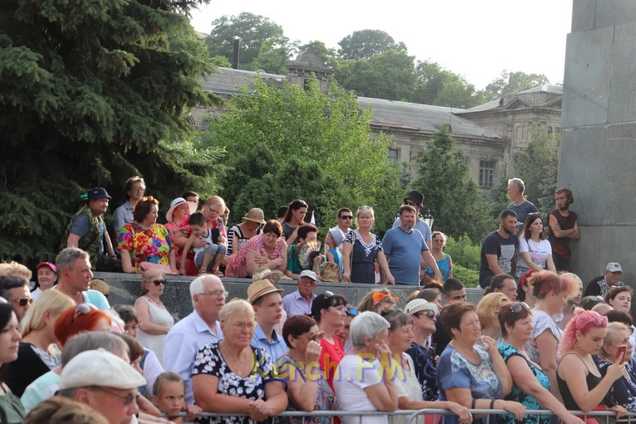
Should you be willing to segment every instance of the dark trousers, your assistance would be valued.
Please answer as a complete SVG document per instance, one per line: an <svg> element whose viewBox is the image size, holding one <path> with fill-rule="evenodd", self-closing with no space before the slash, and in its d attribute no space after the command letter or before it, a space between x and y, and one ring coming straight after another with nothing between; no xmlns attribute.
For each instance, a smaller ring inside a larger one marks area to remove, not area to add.
<svg viewBox="0 0 636 424"><path fill-rule="evenodd" d="M555 255L553 255L553 260L557 271L562 271L571 272L570 259L564 259L559 257Z"/></svg>

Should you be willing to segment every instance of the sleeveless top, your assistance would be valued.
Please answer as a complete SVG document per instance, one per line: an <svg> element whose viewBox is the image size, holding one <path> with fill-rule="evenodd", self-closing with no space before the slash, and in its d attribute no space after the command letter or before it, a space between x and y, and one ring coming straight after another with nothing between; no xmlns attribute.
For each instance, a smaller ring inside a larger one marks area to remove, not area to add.
<svg viewBox="0 0 636 424"><path fill-rule="evenodd" d="M548 225L549 231L549 240L551 244L553 255L566 260L569 260L571 255L570 244L571 240L569 237L557 238L552 229ZM559 211L556 209L550 212L550 215L554 216L561 229L564 230L573 229L575 224L577 221L577 213L570 211L567 217L562 216Z"/></svg>
<svg viewBox="0 0 636 424"><path fill-rule="evenodd" d="M437 265L441 273L443 282L447 280L449 276L451 271L450 266L450 262L451 256L445 253L443 258L440 260L436 260ZM425 271L426 275L433 279L434 273L430 267L426 267Z"/></svg>
<svg viewBox="0 0 636 424"><path fill-rule="evenodd" d="M235 251L238 252L249 240L249 238L245 237L241 229L240 225L232 226L228 232L228 243L226 252L226 256L231 256ZM236 234L238 245L234 247L233 239ZM262 234L262 229L257 229L256 235Z"/></svg>
<svg viewBox="0 0 636 424"><path fill-rule="evenodd" d="M557 381L559 390L563 400L563 403L568 410L581 410L573 398L568 387L567 382L560 377L557 370ZM600 382L602 378L597 376L593 375L583 360L579 357L586 367L588 371L588 375L586 376L587 390L590 391L594 389ZM564 357L568 355L566 354Z"/></svg>
<svg viewBox="0 0 636 424"><path fill-rule="evenodd" d="M148 306L149 318L151 323L164 326L171 328L174 324L174 319L170 313L165 308L161 308L152 302L144 296L136 301L145 301ZM137 339L144 347L154 352L163 366L163 351L164 341L167 334L157 335L152 335L144 332L143 330L139 329Z"/></svg>
<svg viewBox="0 0 636 424"><path fill-rule="evenodd" d="M78 242L78 247L87 252L90 256L91 263L96 266L102 244L103 238L100 234L100 225L106 230L106 229L102 215L96 216L87 204L79 210L74 216L64 232L59 249L61 251L67 247L67 241L74 223L77 218L81 215L86 214L89 220L89 228L87 234L80 238Z"/></svg>

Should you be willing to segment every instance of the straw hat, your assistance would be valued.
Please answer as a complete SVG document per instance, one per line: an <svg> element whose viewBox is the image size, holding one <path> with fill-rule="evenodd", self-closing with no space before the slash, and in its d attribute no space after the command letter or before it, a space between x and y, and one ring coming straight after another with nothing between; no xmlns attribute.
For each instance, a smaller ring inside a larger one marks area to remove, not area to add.
<svg viewBox="0 0 636 424"><path fill-rule="evenodd" d="M248 299L249 303L253 304L257 299L261 297L271 293L278 292L282 295L284 291L283 289L278 289L268 280L260 280L253 283L248 287L247 291Z"/></svg>
<svg viewBox="0 0 636 424"><path fill-rule="evenodd" d="M264 219L264 213L262 209L258 208L253 208L249 210L249 211L243 218L244 221L250 221L255 222L260 224L264 224L266 223Z"/></svg>

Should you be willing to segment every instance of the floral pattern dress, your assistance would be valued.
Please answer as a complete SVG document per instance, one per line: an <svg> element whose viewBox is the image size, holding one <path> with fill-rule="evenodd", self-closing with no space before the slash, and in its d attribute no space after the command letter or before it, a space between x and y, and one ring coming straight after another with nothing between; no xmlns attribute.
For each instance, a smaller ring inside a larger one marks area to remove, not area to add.
<svg viewBox="0 0 636 424"><path fill-rule="evenodd" d="M249 375L244 378L233 373L225 361L219 347L219 343L213 343L199 349L196 355L191 376L202 375L210 375L218 378L217 393L252 400L265 399L265 384L272 381L280 381L274 363L265 351L261 348L251 346L254 356L254 365ZM249 417L212 417L210 418L199 418L196 422L200 424L246 424L250 423Z"/></svg>
<svg viewBox="0 0 636 424"><path fill-rule="evenodd" d="M547 374L528 359L524 354L514 347L506 343L499 344L498 349L506 364L510 358L514 356L519 356L523 358L541 386L549 391L551 387L551 383ZM544 409L535 398L525 393L518 385L514 383L510 392L505 398L507 400L518 402L525 406L527 410L539 410ZM500 424L519 424L528 423L549 424L551 416L547 415L538 416L536 415L526 415L524 420L517 420L512 414L505 414L500 416Z"/></svg>
<svg viewBox="0 0 636 424"><path fill-rule="evenodd" d="M319 369L315 374L309 377L318 379L318 393L314 410L316 411L337 409L335 405L335 395ZM305 368L289 355L282 355L277 362L278 374L280 378L293 379L302 378L302 382L307 380ZM329 416L316 416L312 417L279 417L276 422L287 424L329 424L333 422L333 417ZM287 410L292 411L302 411L293 401L289 396L289 405Z"/></svg>
<svg viewBox="0 0 636 424"><path fill-rule="evenodd" d="M634 368L634 360L632 359L627 362L625 367L631 378L622 377L615 381L606 395L604 405L611 407L617 405L622 406L629 411L632 411L636 409L636 384L633 376ZM612 365L612 363L608 361L602 361L598 360L597 365L602 377L605 377L608 367Z"/></svg>
<svg viewBox="0 0 636 424"><path fill-rule="evenodd" d="M167 229L161 224L154 224L149 228L145 228L135 222L125 224L119 238L118 249L129 251L132 264L136 269L141 271L141 262L148 262L163 265L169 265L169 252L173 247L173 243Z"/></svg>

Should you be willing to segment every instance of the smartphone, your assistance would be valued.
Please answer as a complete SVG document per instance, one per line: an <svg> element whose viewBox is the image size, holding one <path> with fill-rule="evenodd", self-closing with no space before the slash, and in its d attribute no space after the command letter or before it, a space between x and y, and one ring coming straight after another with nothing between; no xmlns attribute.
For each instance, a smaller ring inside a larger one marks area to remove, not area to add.
<svg viewBox="0 0 636 424"><path fill-rule="evenodd" d="M626 350L627 346L625 345L619 345L617 348L617 357L619 357L622 355L623 355L623 359L622 363L626 362L628 358L625 358Z"/></svg>

